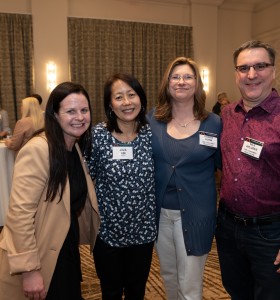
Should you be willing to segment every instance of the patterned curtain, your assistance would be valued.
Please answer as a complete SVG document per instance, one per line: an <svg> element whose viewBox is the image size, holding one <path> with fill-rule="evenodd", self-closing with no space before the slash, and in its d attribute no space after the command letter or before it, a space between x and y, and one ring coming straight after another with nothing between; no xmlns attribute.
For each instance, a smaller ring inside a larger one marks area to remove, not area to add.
<svg viewBox="0 0 280 300"><path fill-rule="evenodd" d="M18 100L20 100L30 94L33 89L33 40L32 17L31 15L12 14L0 13L0 93L0 105L8 112L10 124L10 127L13 128L15 123L20 117L20 104Z"/></svg>
<svg viewBox="0 0 280 300"><path fill-rule="evenodd" d="M148 109L154 106L157 100L158 89L164 72L169 62L179 56L193 57L193 48L192 27L144 23L120 21L74 18L68 18L68 37L71 81L80 83L85 86L91 98L93 111L93 122L96 123L104 120L103 97L103 86L106 78L116 72L126 72L132 74L139 80L146 92L148 101Z"/></svg>

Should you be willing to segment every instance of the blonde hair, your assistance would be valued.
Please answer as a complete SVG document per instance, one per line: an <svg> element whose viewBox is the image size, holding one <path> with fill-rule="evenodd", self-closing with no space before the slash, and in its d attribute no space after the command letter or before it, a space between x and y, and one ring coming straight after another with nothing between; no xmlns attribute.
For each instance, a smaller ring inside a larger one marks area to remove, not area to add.
<svg viewBox="0 0 280 300"><path fill-rule="evenodd" d="M35 131L36 131L44 127L44 122L43 113L37 99L33 97L27 97L22 100L22 118L30 117L32 121Z"/></svg>
<svg viewBox="0 0 280 300"><path fill-rule="evenodd" d="M217 99L220 100L224 98L228 98L227 93L225 92L219 92L217 96Z"/></svg>

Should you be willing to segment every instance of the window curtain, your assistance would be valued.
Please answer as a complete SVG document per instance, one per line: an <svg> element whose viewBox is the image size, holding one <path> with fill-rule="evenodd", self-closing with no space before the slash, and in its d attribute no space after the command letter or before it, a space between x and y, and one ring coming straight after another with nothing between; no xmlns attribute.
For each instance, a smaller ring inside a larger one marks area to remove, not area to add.
<svg viewBox="0 0 280 300"><path fill-rule="evenodd" d="M106 78L116 72L125 72L134 75L142 85L145 90L148 101L148 109L154 106L157 101L158 90L164 72L169 62L179 56L193 57L192 27L157 24L108 20L73 18L68 18L68 34L70 69L70 75L72 81L81 83L87 90L91 98L93 111L93 122L96 123L104 120L105 116L103 106L103 88Z"/></svg>
<svg viewBox="0 0 280 300"><path fill-rule="evenodd" d="M10 127L13 128L16 121L21 117L20 112L20 100L32 93L33 87L33 40L32 15L12 14L0 13L0 95L0 105L8 112Z"/></svg>

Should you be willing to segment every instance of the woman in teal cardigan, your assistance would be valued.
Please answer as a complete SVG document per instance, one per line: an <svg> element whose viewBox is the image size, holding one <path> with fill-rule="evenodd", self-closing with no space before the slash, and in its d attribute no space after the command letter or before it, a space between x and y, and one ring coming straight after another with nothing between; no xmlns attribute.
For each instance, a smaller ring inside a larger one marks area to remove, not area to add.
<svg viewBox="0 0 280 300"><path fill-rule="evenodd" d="M206 97L196 63L190 59L180 57L171 62L164 75L161 86L158 105L148 115L148 120L152 129L152 144L155 163L156 185L157 218L159 228L156 246L160 262L161 272L164 282L168 299L202 299L202 281L205 262L213 240L216 222L216 196L215 168L221 168L221 161L219 143L221 128L220 117L205 110L205 101Z"/></svg>

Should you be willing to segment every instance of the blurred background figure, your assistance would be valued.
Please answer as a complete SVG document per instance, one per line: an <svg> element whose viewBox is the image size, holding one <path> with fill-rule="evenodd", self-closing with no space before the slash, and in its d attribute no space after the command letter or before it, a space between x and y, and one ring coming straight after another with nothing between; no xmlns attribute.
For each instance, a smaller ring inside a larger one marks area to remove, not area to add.
<svg viewBox="0 0 280 300"><path fill-rule="evenodd" d="M0 103L0 138L4 138L5 137L11 133L11 129L9 127L9 120L7 111L2 108Z"/></svg>
<svg viewBox="0 0 280 300"><path fill-rule="evenodd" d="M220 111L224 110L223 109L226 105L230 104L230 102L227 98L223 98L220 103ZM221 115L221 112L220 113Z"/></svg>
<svg viewBox="0 0 280 300"><path fill-rule="evenodd" d="M42 111L39 103L37 98L31 97L27 97L22 100L22 104L21 109L22 119L18 120L15 126L12 137L4 142L8 148L18 152L24 144L31 138L34 132L44 127L44 121Z"/></svg>
<svg viewBox="0 0 280 300"><path fill-rule="evenodd" d="M28 97L32 97L37 99L40 105L42 104L42 99L41 95L35 93L33 94L32 94Z"/></svg>
<svg viewBox="0 0 280 300"><path fill-rule="evenodd" d="M41 95L35 93L33 94L32 94L28 97L33 97L37 99L41 107L41 110L43 114L43 118L44 116L44 110L42 108L42 104L43 100L41 96Z"/></svg>
<svg viewBox="0 0 280 300"><path fill-rule="evenodd" d="M230 101L228 97L226 92L221 92L219 93L218 93L217 97L217 101L215 105L213 106L212 111L214 113L218 115L220 115L221 111L221 106L223 102L223 107L228 104L230 104Z"/></svg>

